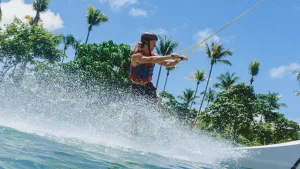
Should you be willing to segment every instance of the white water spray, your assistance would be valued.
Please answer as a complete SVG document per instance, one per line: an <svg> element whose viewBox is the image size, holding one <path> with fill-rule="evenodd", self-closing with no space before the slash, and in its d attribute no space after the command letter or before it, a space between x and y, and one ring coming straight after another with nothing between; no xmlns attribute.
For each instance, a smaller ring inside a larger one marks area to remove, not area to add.
<svg viewBox="0 0 300 169"><path fill-rule="evenodd" d="M58 141L62 141L70 139L85 143L111 147L124 150L158 154L165 157L213 165L226 161L237 161L241 158L247 157L248 153L244 150L231 149L233 146L228 142L220 141L207 136L189 132L186 126L180 125L176 118L152 105L142 100L134 100L126 96L122 96L121 99L114 99L110 89L87 95L83 92L56 92L41 88L37 88L36 85L25 85L26 88L21 89L5 83L0 86L0 125L13 128L25 132L32 133L47 137L53 138ZM30 79L31 84L36 84ZM99 104L93 105L94 101ZM133 134L135 131L137 135Z"/></svg>

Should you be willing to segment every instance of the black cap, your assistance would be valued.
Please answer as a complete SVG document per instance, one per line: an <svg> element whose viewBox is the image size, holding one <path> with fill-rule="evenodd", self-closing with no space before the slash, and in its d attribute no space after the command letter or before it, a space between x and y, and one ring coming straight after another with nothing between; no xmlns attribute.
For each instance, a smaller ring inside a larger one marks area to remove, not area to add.
<svg viewBox="0 0 300 169"><path fill-rule="evenodd" d="M143 34L142 32L141 39L142 43L144 41L156 40L157 41L158 40L157 35L153 34L155 33L149 32L144 32Z"/></svg>

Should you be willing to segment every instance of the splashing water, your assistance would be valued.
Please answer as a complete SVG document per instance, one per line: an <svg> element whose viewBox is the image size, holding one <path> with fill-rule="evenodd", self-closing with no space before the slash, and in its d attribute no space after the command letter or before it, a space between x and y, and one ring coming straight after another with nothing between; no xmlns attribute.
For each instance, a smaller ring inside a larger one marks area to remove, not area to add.
<svg viewBox="0 0 300 169"><path fill-rule="evenodd" d="M34 80L30 79L31 84L25 83L25 87L21 88L15 87L7 82L0 85L0 126L2 126L15 129L23 133L33 134L45 139L49 139L54 142L74 146L73 150L78 148L78 152L73 152L73 156L80 155L79 150L83 153L88 153L99 162L98 156L105 154L106 158L111 159L113 161L117 159L119 164L125 161L132 163L144 163L156 166L167 166L171 168L176 168L174 164L179 163L186 168L198 168L206 166L216 167L228 161L234 162L238 164L239 159L246 158L250 154L245 150L231 148L235 147L229 142L222 141L203 135L188 131L187 126L182 125L177 119L170 114L162 111L157 107L142 100L135 100L125 95L118 98L114 96L109 88L105 89L100 92L86 94L85 90L72 92L58 91L52 91L46 88L38 88ZM85 158L93 158L90 156L85 156ZM13 156L9 158L17 158Z"/></svg>

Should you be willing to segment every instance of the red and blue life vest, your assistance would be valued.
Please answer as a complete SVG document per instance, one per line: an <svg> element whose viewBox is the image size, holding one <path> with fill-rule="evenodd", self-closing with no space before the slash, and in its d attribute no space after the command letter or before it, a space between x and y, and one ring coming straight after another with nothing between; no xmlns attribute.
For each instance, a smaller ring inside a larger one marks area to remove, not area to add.
<svg viewBox="0 0 300 169"><path fill-rule="evenodd" d="M139 83L151 82L154 68L155 66L156 65L152 63L148 63L146 64L140 64L135 67L132 66L132 64L130 64L130 69L129 78L133 81ZM156 56L155 55L152 51L151 54L152 56Z"/></svg>

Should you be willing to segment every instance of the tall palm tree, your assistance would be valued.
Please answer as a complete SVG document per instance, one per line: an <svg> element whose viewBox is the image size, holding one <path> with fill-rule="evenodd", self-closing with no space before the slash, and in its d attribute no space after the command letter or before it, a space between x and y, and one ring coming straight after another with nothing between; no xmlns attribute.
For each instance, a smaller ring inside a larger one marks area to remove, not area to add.
<svg viewBox="0 0 300 169"><path fill-rule="evenodd" d="M33 8L36 12L36 15L34 19L34 23L36 26L41 18L40 17L40 13L44 12L48 9L48 5L50 1L51 0L34 0L33 4Z"/></svg>
<svg viewBox="0 0 300 169"><path fill-rule="evenodd" d="M75 57L76 59L78 49L80 45L81 43L82 45L81 40L75 40L73 46L73 47L75 51Z"/></svg>
<svg viewBox="0 0 300 169"><path fill-rule="evenodd" d="M177 67L175 66L168 66L167 68L166 66L167 74L165 82L163 91L165 91L165 89L167 82L169 74L169 72L175 69Z"/></svg>
<svg viewBox="0 0 300 169"><path fill-rule="evenodd" d="M179 99L183 100L183 104L186 109L187 109L190 103L194 100L195 94L194 95L195 91L191 89L184 89L186 90L182 92L178 97Z"/></svg>
<svg viewBox="0 0 300 169"><path fill-rule="evenodd" d="M195 72L194 70L194 77L187 77L188 80L196 81L197 82L195 94L194 98L197 94L198 89L200 82L201 82L205 81L204 72L204 70L198 71L200 70L196 70ZM191 108L193 104L194 103L191 103L190 108L191 110Z"/></svg>
<svg viewBox="0 0 300 169"><path fill-rule="evenodd" d="M222 74L216 78L220 81L214 84L215 89L216 88L219 88L223 90L227 90L228 89L235 83L236 83L239 78L238 76L235 76L235 73L230 74L229 72L224 73L226 74Z"/></svg>
<svg viewBox="0 0 300 169"><path fill-rule="evenodd" d="M249 74L251 75L250 84L251 86L254 81L254 76L255 76L259 73L259 69L260 63L258 61L254 60L253 63L252 61L249 67Z"/></svg>
<svg viewBox="0 0 300 169"><path fill-rule="evenodd" d="M214 100L216 97L216 91L210 88L209 88L207 93L206 94L205 99L203 100L207 100L207 107L208 107L210 102ZM204 90L203 92L200 93L203 94L204 94Z"/></svg>
<svg viewBox="0 0 300 169"><path fill-rule="evenodd" d="M91 29L92 31L93 26L97 26L101 24L99 23L103 23L108 21L108 17L106 15L102 14L100 10L96 9L94 9L90 4L88 7L88 13L86 17L87 21L88 25L89 23L87 38L86 37L86 42L84 43L87 43L90 33Z"/></svg>
<svg viewBox="0 0 300 169"><path fill-rule="evenodd" d="M257 97L262 97L266 102L268 106L269 104L269 108L277 110L281 108L282 107L286 107L288 106L284 103L279 103L279 100L283 97L281 96L277 93L273 92L268 92L268 94L257 95L259 96ZM265 111L262 115L261 113L261 122L263 118L270 116L272 116L271 110L266 112Z"/></svg>
<svg viewBox="0 0 300 169"><path fill-rule="evenodd" d="M65 35L62 36L62 40L64 44L64 51L63 55L62 60L61 62L63 63L65 56L66 50L70 47L68 46L73 46L74 49L74 47L75 39L73 35L72 34L68 34L68 35L65 36Z"/></svg>
<svg viewBox="0 0 300 169"><path fill-rule="evenodd" d="M183 107L185 111L183 113L185 114L181 116L185 117L186 121L188 118L188 106L193 103L193 100L198 96L195 96L195 91L191 89L185 89L185 91L181 93L178 97L180 100L183 100Z"/></svg>
<svg viewBox="0 0 300 169"><path fill-rule="evenodd" d="M207 43L206 44L206 53L209 58L211 62L211 65L209 75L204 92L203 99L202 98L198 113L199 114L201 110L203 104L204 98L206 94L207 89L210 79L212 71L214 64L219 63L223 63L231 66L231 62L227 60L223 60L222 58L229 55L231 56L232 55L232 51L228 49L224 49L222 43L217 44L213 43L211 45L211 50L209 47Z"/></svg>
<svg viewBox="0 0 300 169"><path fill-rule="evenodd" d="M164 56L172 54L175 48L178 47L179 43L170 39L171 38L167 38L166 35L163 39L161 36L158 36L159 40L159 47L156 47L157 53L159 55ZM158 88L158 84L159 80L162 67L162 65L160 65L158 76L156 84L156 88Z"/></svg>

